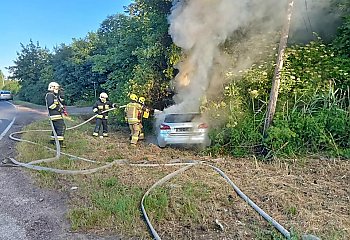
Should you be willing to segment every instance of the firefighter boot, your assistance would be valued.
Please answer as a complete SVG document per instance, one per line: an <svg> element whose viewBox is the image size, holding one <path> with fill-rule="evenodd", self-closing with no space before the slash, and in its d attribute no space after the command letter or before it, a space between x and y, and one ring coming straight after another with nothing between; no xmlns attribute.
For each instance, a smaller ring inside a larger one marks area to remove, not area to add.
<svg viewBox="0 0 350 240"><path fill-rule="evenodd" d="M65 145L64 141L60 141L59 144L60 142L60 147L62 148L66 148L66 143Z"/></svg>

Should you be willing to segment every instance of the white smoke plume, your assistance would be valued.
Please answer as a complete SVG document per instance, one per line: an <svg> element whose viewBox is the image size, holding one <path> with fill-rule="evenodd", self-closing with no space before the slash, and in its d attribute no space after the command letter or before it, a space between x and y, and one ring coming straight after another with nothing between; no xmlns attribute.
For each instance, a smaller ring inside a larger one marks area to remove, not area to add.
<svg viewBox="0 0 350 240"><path fill-rule="evenodd" d="M329 40L335 35L341 19L339 13L332 8L332 0L296 0L294 8L295 8L291 29L290 37L292 43L305 43L311 40L315 39L314 32L321 36L325 40Z"/></svg>
<svg viewBox="0 0 350 240"><path fill-rule="evenodd" d="M185 112L198 111L202 100L211 84L215 81L221 82L222 80L217 70L221 70L226 61L224 56L219 47L239 28L247 25L255 19L260 19L273 13L271 7L275 8L274 17L282 10L277 7L281 5L278 0L272 0L264 1L264 5L258 0L241 1L243 0L181 0L174 2L172 12L169 18L170 25L169 32L175 44L183 49L186 58L178 65L179 73L176 77L175 82L175 88L177 93L174 98L176 105L165 111L172 112ZM279 23L273 25L281 25Z"/></svg>
<svg viewBox="0 0 350 240"><path fill-rule="evenodd" d="M198 111L202 101L209 93L210 89L218 94L218 86L222 85L225 81L223 72L226 71L227 56L221 50L220 46L228 39L239 29L252 25L256 32L252 31L250 33L249 39L256 42L256 46L244 46L244 42L242 43L243 51L241 51L241 56L229 56L236 57L240 63L236 63L237 67L233 69L250 67L255 57L260 51L262 38L265 33L281 29L288 4L288 0L178 0L174 0L171 14L168 19L170 24L169 31L174 43L182 49L185 57L177 66L179 72L175 79L175 87L176 93L174 100L176 104L165 110L165 112L194 112ZM312 6L325 7L329 2L329 0L318 0L315 4L315 0L307 0L312 2ZM304 7L303 3L298 6ZM295 0L299 2L306 0Z"/></svg>

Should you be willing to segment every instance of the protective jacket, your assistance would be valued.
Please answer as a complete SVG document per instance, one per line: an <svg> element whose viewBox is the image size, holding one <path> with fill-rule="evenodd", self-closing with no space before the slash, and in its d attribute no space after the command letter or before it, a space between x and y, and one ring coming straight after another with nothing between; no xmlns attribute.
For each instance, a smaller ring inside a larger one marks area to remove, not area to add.
<svg viewBox="0 0 350 240"><path fill-rule="evenodd" d="M63 99L59 97L61 96L51 91L49 91L46 95L46 102L48 109L49 115L51 120L54 120L63 119L62 114L64 110Z"/></svg>
<svg viewBox="0 0 350 240"><path fill-rule="evenodd" d="M62 143L63 143L65 130L66 127L63 119L62 114L64 111L63 98L61 98L59 93L54 93L53 91L49 91L45 96L47 108L48 108L49 116L53 124L54 130L55 131L57 135L57 139ZM55 135L53 131L51 134L51 140L54 141L55 139L54 135Z"/></svg>
<svg viewBox="0 0 350 240"><path fill-rule="evenodd" d="M114 106L113 105L110 101L103 102L99 99L98 99L93 106L93 112L94 112L99 115L97 115L97 119L108 119L108 112L103 112L110 109Z"/></svg>
<svg viewBox="0 0 350 240"><path fill-rule="evenodd" d="M125 110L127 122L130 124L140 123L141 122L142 114L142 108L141 104L140 104L136 102L131 102L127 104Z"/></svg>

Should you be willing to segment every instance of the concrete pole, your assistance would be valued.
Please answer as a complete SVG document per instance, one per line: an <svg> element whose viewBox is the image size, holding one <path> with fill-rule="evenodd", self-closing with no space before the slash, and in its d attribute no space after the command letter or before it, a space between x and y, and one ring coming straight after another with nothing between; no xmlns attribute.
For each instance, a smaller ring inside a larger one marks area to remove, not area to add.
<svg viewBox="0 0 350 240"><path fill-rule="evenodd" d="M294 2L294 0L289 0L288 5L287 18L282 30L282 34L280 40L278 52L278 58L277 58L275 70L274 75L272 81L272 86L270 94L267 112L264 125L263 135L265 136L267 130L270 126L272 122L275 112L278 95L280 84L280 73L283 66L283 59L285 50L287 46L287 41L288 41L290 25L293 8Z"/></svg>

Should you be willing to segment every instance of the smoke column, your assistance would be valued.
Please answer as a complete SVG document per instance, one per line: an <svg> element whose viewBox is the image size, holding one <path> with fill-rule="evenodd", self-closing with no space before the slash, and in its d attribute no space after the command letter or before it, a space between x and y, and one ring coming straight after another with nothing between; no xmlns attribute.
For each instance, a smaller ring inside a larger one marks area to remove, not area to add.
<svg viewBox="0 0 350 240"><path fill-rule="evenodd" d="M179 0L174 0L172 10L168 20L170 25L169 31L174 43L182 49L184 57L177 67L179 71L175 79L175 87L176 93L174 100L176 104L165 110L165 112L192 112L199 111L202 99L213 92L219 94L217 91L219 85L225 82L222 72L227 71L227 55L222 52L220 47L225 41L231 37L236 30L247 27L257 29L248 37L256 42L256 46L248 47L242 51L244 56L239 57L240 62L235 65L247 68L252 64L255 57L260 50L261 38L265 33L273 31L280 30L283 23L288 1L278 0ZM329 0L318 0L316 4L313 0L308 6L316 8L317 6L322 7L329 4ZM306 4L298 4L303 8ZM307 0L295 0L298 2Z"/></svg>

